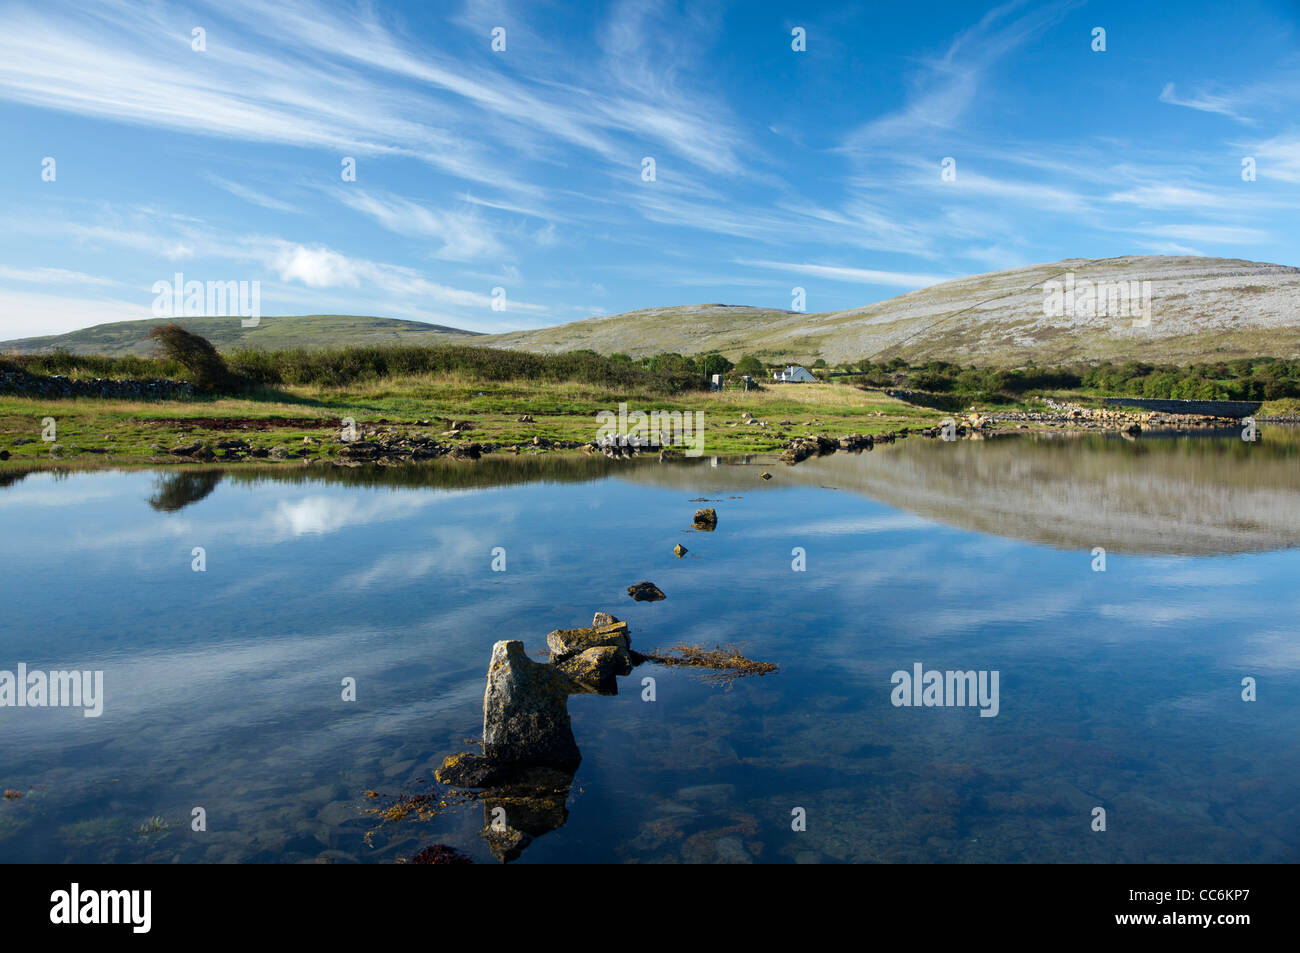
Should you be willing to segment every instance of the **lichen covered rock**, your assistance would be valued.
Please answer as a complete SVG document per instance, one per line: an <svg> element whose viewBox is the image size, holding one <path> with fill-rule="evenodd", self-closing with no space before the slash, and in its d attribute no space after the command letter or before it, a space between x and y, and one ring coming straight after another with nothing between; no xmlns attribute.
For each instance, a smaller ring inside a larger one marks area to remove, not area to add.
<svg viewBox="0 0 1300 953"><path fill-rule="evenodd" d="M575 763L581 759L573 734L566 704L572 685L568 677L552 666L528 659L521 640L498 641L493 648L484 700L483 750L487 759L496 762L538 762Z"/></svg>
<svg viewBox="0 0 1300 953"><path fill-rule="evenodd" d="M584 628L553 630L547 637L547 643L553 662L558 662L591 648L603 646L612 646L625 651L631 646L627 623L615 621L607 625Z"/></svg>
<svg viewBox="0 0 1300 953"><path fill-rule="evenodd" d="M604 645L587 649L558 663L557 668L583 687L599 694L610 695L617 694L617 676L630 674L632 670L631 656L626 648L609 645Z"/></svg>
<svg viewBox="0 0 1300 953"><path fill-rule="evenodd" d="M498 783L507 776L507 768L477 753L462 753L448 756L435 772L435 778L441 783L452 787L469 788L485 787Z"/></svg>

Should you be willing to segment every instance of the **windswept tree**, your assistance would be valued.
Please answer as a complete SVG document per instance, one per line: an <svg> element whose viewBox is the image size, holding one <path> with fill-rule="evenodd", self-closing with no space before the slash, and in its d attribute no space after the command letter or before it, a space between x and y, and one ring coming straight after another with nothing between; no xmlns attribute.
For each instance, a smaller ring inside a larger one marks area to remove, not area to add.
<svg viewBox="0 0 1300 953"><path fill-rule="evenodd" d="M230 385L231 375L224 360L213 345L206 338L186 330L176 323L155 326L149 333L149 338L157 344L163 358L177 362L188 371L192 378L192 383L202 391L219 391Z"/></svg>

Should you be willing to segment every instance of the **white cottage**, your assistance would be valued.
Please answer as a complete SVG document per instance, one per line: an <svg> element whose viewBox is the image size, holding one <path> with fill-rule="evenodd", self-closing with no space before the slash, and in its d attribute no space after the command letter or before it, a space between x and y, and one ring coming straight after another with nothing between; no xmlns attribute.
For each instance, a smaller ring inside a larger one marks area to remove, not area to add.
<svg viewBox="0 0 1300 953"><path fill-rule="evenodd" d="M796 365L792 365L780 372L774 373L773 377L776 382L814 382L818 379L804 367Z"/></svg>

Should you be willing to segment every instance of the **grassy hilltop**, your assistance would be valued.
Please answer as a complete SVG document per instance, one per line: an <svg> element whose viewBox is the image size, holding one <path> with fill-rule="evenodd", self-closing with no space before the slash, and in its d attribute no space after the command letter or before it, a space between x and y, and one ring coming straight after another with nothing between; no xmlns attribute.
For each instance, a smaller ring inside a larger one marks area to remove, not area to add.
<svg viewBox="0 0 1300 953"><path fill-rule="evenodd" d="M148 334L154 327L175 322L206 338L222 351L244 347L266 350L298 348L337 348L348 345L426 345L479 339L478 333L415 321L369 316L333 315L261 317L256 327L244 328L239 317L211 317L155 318L102 324L63 334L12 340L0 343L0 352L27 354L50 353L61 350L80 355L125 356L148 356L154 352Z"/></svg>

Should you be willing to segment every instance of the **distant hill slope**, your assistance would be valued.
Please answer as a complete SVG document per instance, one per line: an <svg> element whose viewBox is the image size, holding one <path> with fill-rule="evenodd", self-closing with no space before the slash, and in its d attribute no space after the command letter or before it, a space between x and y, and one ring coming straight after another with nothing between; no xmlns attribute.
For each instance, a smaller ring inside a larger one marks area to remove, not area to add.
<svg viewBox="0 0 1300 953"><path fill-rule="evenodd" d="M716 350L725 353L750 353L763 348L772 329L807 321L816 316L782 310L720 304L702 304L644 309L607 317L587 319L549 328L490 335L481 342L494 346L546 352L589 349L605 355L621 352L637 357L666 352L693 354Z"/></svg>
<svg viewBox="0 0 1300 953"><path fill-rule="evenodd" d="M272 350L296 347L320 348L359 344L436 344L479 339L479 333L415 321L369 316L330 315L262 317L257 327L243 328L239 317L203 317L159 318L103 324L64 334L0 342L0 352L15 351L22 353L47 352L62 348L74 353L111 355L150 354L153 348L147 337L151 327L172 321L207 338L222 350L243 346Z"/></svg>
<svg viewBox="0 0 1300 953"><path fill-rule="evenodd" d="M328 315L263 318L258 328L244 329L237 318L185 318L178 321L225 349L240 344L263 348L324 347L372 343L465 343L546 352L589 348L605 355L621 351L636 357L667 351L695 354L716 350L733 358L749 353L771 361L811 362L819 357L834 365L868 358L940 359L960 363L1022 365L1110 359L1184 363L1244 356L1300 357L1300 268L1232 259L1171 256L1132 256L1108 259L1074 259L955 279L864 307L826 313L805 313L733 305L707 304L646 309L535 330L486 335L398 319ZM1045 283L1069 278L1080 288L1083 282L1115 286L1149 282L1150 322L1142 326L1140 316L1112 313L1102 293L1100 313L1051 314L1045 307ZM147 330L165 318L101 325L68 334L0 343L0 350L50 350L60 346L79 353L145 353Z"/></svg>
<svg viewBox="0 0 1300 953"><path fill-rule="evenodd" d="M1131 256L1112 259L1074 259L955 279L868 306L835 312L812 314L719 305L702 305L645 310L538 330L489 336L481 343L543 351L588 347L606 354L620 350L636 357L664 350L688 354L717 350L733 358L748 352L771 360L824 358L831 364L868 358L942 359L962 363L1024 364L1103 359L1184 362L1244 355L1300 356L1300 268L1240 260L1173 256ZM1046 315L1044 283L1071 275L1076 282L1150 282L1150 326L1134 327L1133 317L1103 314Z"/></svg>

